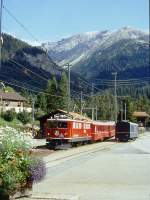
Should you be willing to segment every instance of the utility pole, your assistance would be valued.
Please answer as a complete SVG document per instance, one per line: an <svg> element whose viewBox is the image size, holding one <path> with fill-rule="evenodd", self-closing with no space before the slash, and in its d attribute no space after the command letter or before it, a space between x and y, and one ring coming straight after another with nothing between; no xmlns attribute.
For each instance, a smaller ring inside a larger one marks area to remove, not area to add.
<svg viewBox="0 0 150 200"><path fill-rule="evenodd" d="M125 105L125 121L126 119L126 111L127 113L126 108L126 102Z"/></svg>
<svg viewBox="0 0 150 200"><path fill-rule="evenodd" d="M117 90L116 92L117 86L116 82L117 76L117 72L115 72L111 74L114 75L114 91L115 95L114 93L115 97L115 122L117 122Z"/></svg>
<svg viewBox="0 0 150 200"><path fill-rule="evenodd" d="M35 115L35 99L36 99L34 95L32 94L31 93L32 103L32 137L36 136L35 135L34 129Z"/></svg>
<svg viewBox="0 0 150 200"><path fill-rule="evenodd" d="M69 63L66 65L68 68L68 104L67 111L69 115L70 107L70 69L71 65Z"/></svg>
<svg viewBox="0 0 150 200"><path fill-rule="evenodd" d="M92 83L92 90L91 94L92 98L92 120L94 120L94 104L93 100L94 90L94 83Z"/></svg>
<svg viewBox="0 0 150 200"><path fill-rule="evenodd" d="M82 116L82 108L83 96L83 92L81 91L80 104L80 113Z"/></svg>
<svg viewBox="0 0 150 200"><path fill-rule="evenodd" d="M97 109L98 111L97 104L95 110L96 108L96 122L97 120Z"/></svg>
<svg viewBox="0 0 150 200"><path fill-rule="evenodd" d="M1 67L2 55L2 18L3 4L3 0L1 0L0 11L0 69L1 71Z"/></svg>
<svg viewBox="0 0 150 200"><path fill-rule="evenodd" d="M123 103L121 99L121 122L123 119Z"/></svg>
<svg viewBox="0 0 150 200"><path fill-rule="evenodd" d="M3 109L3 105L2 92L5 92L5 86L3 82L0 82L1 91L0 100L0 113L2 113Z"/></svg>

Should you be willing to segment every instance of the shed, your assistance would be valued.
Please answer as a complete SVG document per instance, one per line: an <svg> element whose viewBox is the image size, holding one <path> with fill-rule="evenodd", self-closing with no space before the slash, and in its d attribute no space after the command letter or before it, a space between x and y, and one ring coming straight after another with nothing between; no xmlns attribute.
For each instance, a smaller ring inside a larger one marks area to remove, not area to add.
<svg viewBox="0 0 150 200"><path fill-rule="evenodd" d="M145 112L141 111L135 111L133 114L133 115L137 120L137 121L139 124L142 123L142 125L146 127L146 122L147 124L148 119L150 116L150 115Z"/></svg>

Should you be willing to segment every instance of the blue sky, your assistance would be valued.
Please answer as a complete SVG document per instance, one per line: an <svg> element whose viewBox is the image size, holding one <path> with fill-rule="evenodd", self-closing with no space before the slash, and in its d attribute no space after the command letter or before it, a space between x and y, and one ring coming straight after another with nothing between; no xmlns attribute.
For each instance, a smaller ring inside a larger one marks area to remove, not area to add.
<svg viewBox="0 0 150 200"><path fill-rule="evenodd" d="M144 29L149 29L149 0L3 0L4 6L11 11L17 19L21 21L39 41L55 41L68 36L78 33L93 31L105 30L112 29L117 29L126 26L130 26L135 28ZM6 12L4 9L3 11L2 30L12 34L21 39L29 40L30 42L35 40L27 34Z"/></svg>

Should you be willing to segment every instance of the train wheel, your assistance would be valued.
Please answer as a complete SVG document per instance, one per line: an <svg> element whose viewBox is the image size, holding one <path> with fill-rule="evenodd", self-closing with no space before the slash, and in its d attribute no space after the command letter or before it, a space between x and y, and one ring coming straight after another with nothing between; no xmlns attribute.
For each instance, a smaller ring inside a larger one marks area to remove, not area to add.
<svg viewBox="0 0 150 200"><path fill-rule="evenodd" d="M73 147L77 147L77 143L76 142L72 142L71 146Z"/></svg>

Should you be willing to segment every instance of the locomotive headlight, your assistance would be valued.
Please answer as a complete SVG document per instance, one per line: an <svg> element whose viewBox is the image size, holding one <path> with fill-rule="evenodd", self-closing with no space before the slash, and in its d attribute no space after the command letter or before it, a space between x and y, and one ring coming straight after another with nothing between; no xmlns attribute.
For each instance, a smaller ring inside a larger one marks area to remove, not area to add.
<svg viewBox="0 0 150 200"><path fill-rule="evenodd" d="M54 136L59 136L59 131L57 129L54 134L56 135Z"/></svg>

